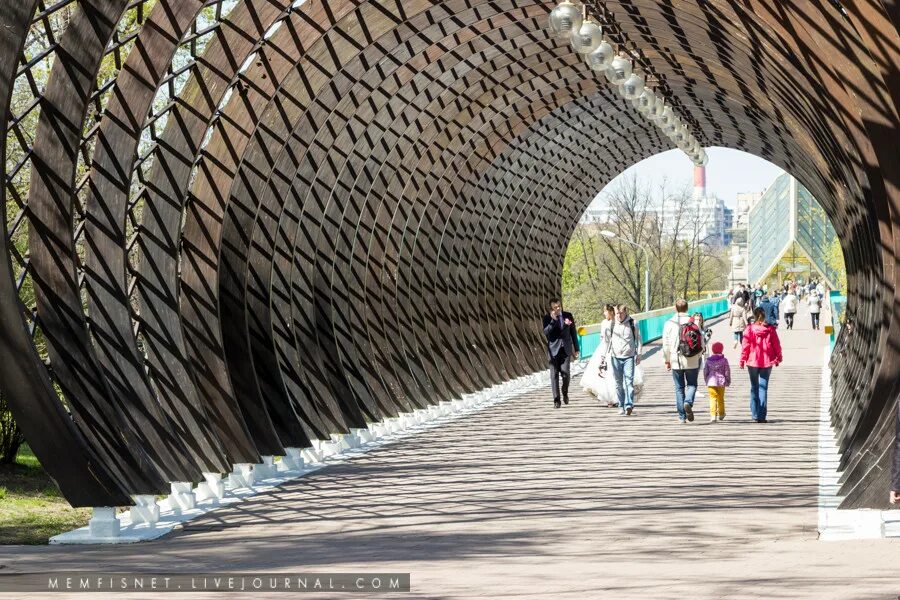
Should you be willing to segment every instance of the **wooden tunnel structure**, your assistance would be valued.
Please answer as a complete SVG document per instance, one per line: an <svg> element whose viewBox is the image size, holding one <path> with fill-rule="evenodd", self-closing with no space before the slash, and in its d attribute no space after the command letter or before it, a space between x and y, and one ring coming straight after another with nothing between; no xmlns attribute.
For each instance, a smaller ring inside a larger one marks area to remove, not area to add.
<svg viewBox="0 0 900 600"><path fill-rule="evenodd" d="M0 253L0 388L40 462L74 506L128 505L133 494L164 493L169 481L200 481L202 472L218 472L377 421L546 367L539 321L549 296L559 293L564 252L579 216L603 185L634 162L673 147L546 27L551 0L18 0L0 4L0 102L8 111L0 142L1 205L6 219ZM848 269L848 317L833 358L834 424L840 436L848 507L882 505L887 493L897 408L900 352L900 158L896 140L900 127L900 8L894 0L626 0L604 2L630 41L642 50L691 121L694 135L705 145L735 148L763 157L795 175L825 207L841 239Z"/></svg>

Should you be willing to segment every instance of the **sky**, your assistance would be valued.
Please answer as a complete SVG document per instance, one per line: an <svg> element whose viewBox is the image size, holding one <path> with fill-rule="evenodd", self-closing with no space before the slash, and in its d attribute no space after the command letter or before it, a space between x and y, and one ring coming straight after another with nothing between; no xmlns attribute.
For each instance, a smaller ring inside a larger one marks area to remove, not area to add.
<svg viewBox="0 0 900 600"><path fill-rule="evenodd" d="M709 159L706 169L707 192L724 200L727 206L734 208L738 192L762 192L784 171L775 165L753 155L736 150L717 147L706 148ZM655 155L632 166L607 185L615 185L620 178L636 173L640 179L647 182L653 188L655 183L666 177L671 187L680 187L684 185L693 185L693 164L687 156L679 150L675 149ZM592 207L602 203L602 191L593 202Z"/></svg>

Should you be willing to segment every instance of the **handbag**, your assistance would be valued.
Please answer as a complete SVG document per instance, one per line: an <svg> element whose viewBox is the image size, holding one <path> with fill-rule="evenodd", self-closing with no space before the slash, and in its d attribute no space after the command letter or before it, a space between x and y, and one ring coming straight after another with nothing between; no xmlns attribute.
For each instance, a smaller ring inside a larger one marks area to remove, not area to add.
<svg viewBox="0 0 900 600"><path fill-rule="evenodd" d="M608 367L608 362L607 360L611 351L612 339L612 327L615 325L610 325L609 331L610 333L609 340L606 351L603 355L599 367L599 373L601 377L603 377Z"/></svg>

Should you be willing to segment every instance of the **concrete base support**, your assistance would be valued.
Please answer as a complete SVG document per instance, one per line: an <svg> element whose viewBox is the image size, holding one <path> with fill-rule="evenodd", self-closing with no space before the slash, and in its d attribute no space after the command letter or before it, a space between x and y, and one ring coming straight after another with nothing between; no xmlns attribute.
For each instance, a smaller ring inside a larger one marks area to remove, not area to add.
<svg viewBox="0 0 900 600"><path fill-rule="evenodd" d="M164 500L164 507L178 514L185 511L194 509L196 506L196 497L193 491L193 486L192 482L171 482L171 494Z"/></svg>
<svg viewBox="0 0 900 600"><path fill-rule="evenodd" d="M252 486L252 474L251 476L253 465L250 463L238 463L234 465L234 469L232 473L228 474L227 485L228 489L233 489L248 488Z"/></svg>
<svg viewBox="0 0 900 600"><path fill-rule="evenodd" d="M120 531L120 523L116 515L116 511L115 507L93 507L92 517L89 522L89 528L90 536L99 540L114 538L118 538Z"/></svg>
<svg viewBox="0 0 900 600"><path fill-rule="evenodd" d="M135 504L130 508L129 513L130 520L132 524L149 524L151 526L159 521L160 513L160 508L156 501L155 495L134 495L132 498Z"/></svg>
<svg viewBox="0 0 900 600"><path fill-rule="evenodd" d="M359 446L369 443L374 439L371 432L369 428L354 428L350 431L355 437Z"/></svg>
<svg viewBox="0 0 900 600"><path fill-rule="evenodd" d="M277 472L274 460L274 456L262 456L263 462L259 464L254 465L251 474L251 484L255 485L267 479L277 476Z"/></svg>
<svg viewBox="0 0 900 600"><path fill-rule="evenodd" d="M225 494L225 484L222 480L221 474L217 473L203 472L204 481L200 483L194 491L197 502L212 501L216 504L223 499Z"/></svg>
<svg viewBox="0 0 900 600"><path fill-rule="evenodd" d="M312 440L313 448L318 454L320 456L320 460L336 454L340 449L330 440Z"/></svg>
<svg viewBox="0 0 900 600"><path fill-rule="evenodd" d="M352 434L332 434L331 438L331 442L334 446L338 454L339 453L354 448L357 446L355 438Z"/></svg>
<svg viewBox="0 0 900 600"><path fill-rule="evenodd" d="M301 456L303 457L305 464L311 464L320 463L323 458L322 454L314 447L308 447L310 448L304 448L301 452Z"/></svg>
<svg viewBox="0 0 900 600"><path fill-rule="evenodd" d="M375 439L380 439L390 435L391 431L389 425L385 422L379 422L377 423L373 423L369 425L369 430L374 440Z"/></svg>
<svg viewBox="0 0 900 600"><path fill-rule="evenodd" d="M883 511L872 509L862 509L848 510L828 509L823 514L820 510L819 527L819 539L825 541L872 539L879 539L887 537L897 537L900 533L900 522L888 520L898 518L888 511Z"/></svg>
<svg viewBox="0 0 900 600"><path fill-rule="evenodd" d="M281 462L282 471L298 472L304 470L304 459L302 456L302 449L298 448L289 448L285 448L285 455Z"/></svg>

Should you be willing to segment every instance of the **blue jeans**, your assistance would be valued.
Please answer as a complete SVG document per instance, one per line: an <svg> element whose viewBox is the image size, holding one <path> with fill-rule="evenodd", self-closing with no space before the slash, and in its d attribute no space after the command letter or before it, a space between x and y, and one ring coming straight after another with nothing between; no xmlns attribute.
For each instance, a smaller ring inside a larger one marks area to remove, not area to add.
<svg viewBox="0 0 900 600"><path fill-rule="evenodd" d="M677 408L680 420L686 420L686 414L683 405L688 404L693 406L697 387L699 368L693 369L672 369L672 375L675 387L676 401Z"/></svg>
<svg viewBox="0 0 900 600"><path fill-rule="evenodd" d="M634 388L633 383L634 379L635 359L634 357L621 358L611 357L611 365L616 384L618 403L620 408L626 408L633 407L634 401Z"/></svg>
<svg viewBox="0 0 900 600"><path fill-rule="evenodd" d="M772 367L762 368L747 366L751 382L750 401L750 405L751 417L755 420L767 418L767 391Z"/></svg>
<svg viewBox="0 0 900 600"><path fill-rule="evenodd" d="M739 344L743 343L742 342L743 336L743 332L741 331L737 331L733 332L734 340Z"/></svg>

